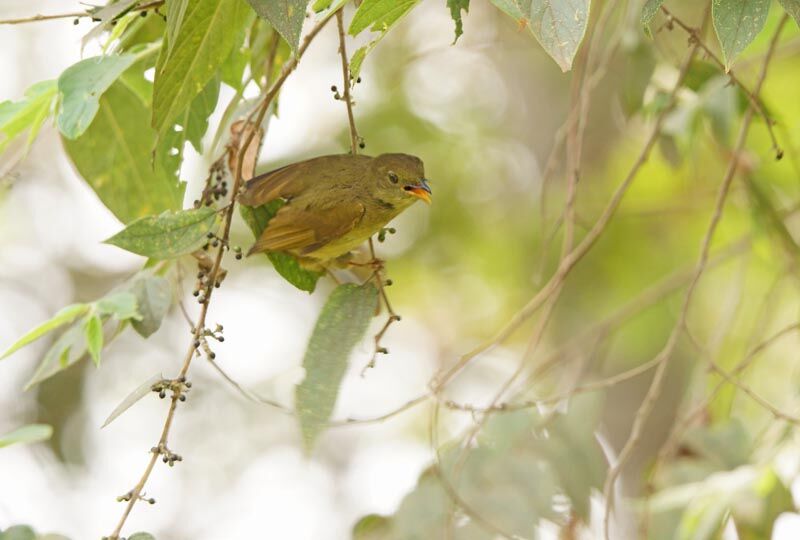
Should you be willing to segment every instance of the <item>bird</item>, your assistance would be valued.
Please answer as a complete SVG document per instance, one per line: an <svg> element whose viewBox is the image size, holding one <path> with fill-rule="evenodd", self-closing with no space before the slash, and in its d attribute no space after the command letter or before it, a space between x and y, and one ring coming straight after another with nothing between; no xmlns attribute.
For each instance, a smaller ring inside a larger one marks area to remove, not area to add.
<svg viewBox="0 0 800 540"><path fill-rule="evenodd" d="M425 178L423 161L416 156L400 153L386 153L373 157L365 155L341 154L320 156L288 165L254 177L246 182L238 197L238 202L246 206L256 207L276 200L284 200L283 204L249 250L248 255L265 252L285 252L295 256L303 267L311 269L324 269L336 261L347 261L352 251L382 229L394 218L418 200L430 204L432 195L429 181Z"/></svg>

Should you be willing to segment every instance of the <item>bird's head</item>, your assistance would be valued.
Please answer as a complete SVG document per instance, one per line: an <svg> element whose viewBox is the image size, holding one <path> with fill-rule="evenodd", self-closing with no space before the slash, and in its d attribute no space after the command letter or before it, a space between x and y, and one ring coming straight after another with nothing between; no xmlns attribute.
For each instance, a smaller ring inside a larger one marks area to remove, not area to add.
<svg viewBox="0 0 800 540"><path fill-rule="evenodd" d="M430 205L431 199L431 189L424 175L424 167L422 162L419 158L407 154L394 153L390 154L383 154L376 157L373 164L374 177L378 184L378 192L381 199L401 208L409 206L419 198Z"/></svg>

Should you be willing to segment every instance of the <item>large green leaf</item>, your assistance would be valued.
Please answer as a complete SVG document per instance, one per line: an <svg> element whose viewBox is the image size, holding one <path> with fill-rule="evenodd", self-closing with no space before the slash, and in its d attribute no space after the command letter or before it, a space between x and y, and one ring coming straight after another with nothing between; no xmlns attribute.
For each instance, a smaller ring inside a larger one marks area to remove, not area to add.
<svg viewBox="0 0 800 540"><path fill-rule="evenodd" d="M278 31L295 52L298 47L303 23L305 19L305 11L309 0L248 0L253 9L262 18L268 20L273 27Z"/></svg>
<svg viewBox="0 0 800 540"><path fill-rule="evenodd" d="M322 273L304 269L299 263L296 258L289 254L280 252L268 252L266 254L276 271L290 283L301 290L313 292ZM281 205L281 200L257 207L240 206L240 213L256 238L258 238Z"/></svg>
<svg viewBox="0 0 800 540"><path fill-rule="evenodd" d="M93 57L82 60L66 69L58 79L58 89L61 95L61 111L57 120L59 129L64 136L69 139L75 139L84 133L93 120L99 109L99 100L103 94L119 77L126 70L135 62L137 56L129 54Z"/></svg>
<svg viewBox="0 0 800 540"><path fill-rule="evenodd" d="M735 59L755 38L762 30L766 22L771 0L713 0L712 11L713 24L721 46L726 66L728 69Z"/></svg>
<svg viewBox="0 0 800 540"><path fill-rule="evenodd" d="M198 249L208 241L207 236L217 225L217 210L207 207L174 212L166 212L156 216L146 216L131 223L124 229L104 242L146 257L157 259L167 259L190 253Z"/></svg>
<svg viewBox="0 0 800 540"><path fill-rule="evenodd" d="M527 26L548 54L553 58L563 71L567 71L571 68L574 57L584 37L589 17L590 0L490 0L493 4L517 21L518 24Z"/></svg>
<svg viewBox="0 0 800 540"><path fill-rule="evenodd" d="M351 351L364 336L370 321L374 317L378 302L378 290L371 284L362 285L346 284L337 287L331 294L321 312L311 336L304 358L305 378L296 388L296 408L306 449L310 451L331 416L338 394L340 384L346 370Z"/></svg>
<svg viewBox="0 0 800 540"><path fill-rule="evenodd" d="M53 111L53 104L57 94L57 83L53 80L39 82L33 85L25 92L25 98L18 102L5 101L0 104L0 152L1 155L12 141L27 130L28 136L25 149L26 151L35 138L44 122Z"/></svg>
<svg viewBox="0 0 800 540"><path fill-rule="evenodd" d="M52 435L53 430L51 426L43 424L29 424L5 434L0 435L0 448L15 444L25 444L42 441L49 439Z"/></svg>
<svg viewBox="0 0 800 540"><path fill-rule="evenodd" d="M152 125L160 135L166 132L214 76L230 53L241 30L249 21L252 12L243 0L190 0L186 8L184 17L173 43L162 49L156 66L152 118Z"/></svg>
<svg viewBox="0 0 800 540"><path fill-rule="evenodd" d="M79 172L106 206L124 223L128 223L139 217L180 208L182 204L184 185L177 179L174 169L168 170L161 160L153 160L152 153L156 141L155 134L148 124L149 111L136 94L127 85L119 83L111 86L100 100L100 109L95 119L83 135L75 140L64 140L65 149Z"/></svg>
<svg viewBox="0 0 800 540"><path fill-rule="evenodd" d="M800 25L800 0L779 0L779 2L786 12L792 17L793 17L797 24Z"/></svg>
<svg viewBox="0 0 800 540"><path fill-rule="evenodd" d="M0 356L0 360L9 356L21 348L29 344L50 332L66 324L73 322L74 320L88 312L91 306L88 304L73 304L62 309L50 319L34 328L21 337Z"/></svg>

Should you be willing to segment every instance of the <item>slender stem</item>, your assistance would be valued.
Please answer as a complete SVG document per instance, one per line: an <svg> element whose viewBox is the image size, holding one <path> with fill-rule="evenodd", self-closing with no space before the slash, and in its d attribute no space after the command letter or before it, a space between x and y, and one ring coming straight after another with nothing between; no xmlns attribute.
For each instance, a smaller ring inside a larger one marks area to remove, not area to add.
<svg viewBox="0 0 800 540"><path fill-rule="evenodd" d="M779 161L783 156L783 152L778 142L773 129L774 121L770 118L755 94L748 89L734 73L733 71L728 69L716 54L704 43L700 37L700 33L697 29L690 26L677 17L662 5L661 9L668 18L669 21L677 25L689 35L691 40L698 44L705 54L723 70L732 83L739 87L746 96L750 104L764 121L767 128L776 157Z"/></svg>
<svg viewBox="0 0 800 540"><path fill-rule="evenodd" d="M339 51L341 59L343 78L343 98L346 104L350 131L351 147L351 152L354 156L358 151L358 135L354 120L352 108L351 85L349 66L347 58L342 10L341 9L336 13L339 41Z"/></svg>
<svg viewBox="0 0 800 540"><path fill-rule="evenodd" d="M196 344L204 335L207 314L217 279L220 275L222 262L230 234L236 200L242 181L242 166L245 155L258 130L250 130L248 135L241 144L238 151L231 203L226 207L223 219L223 232L221 242L209 274L210 278L203 292L205 297L191 340L176 381L184 381L196 352ZM135 504L140 498L158 457L167 451L167 443L178 402L182 394L179 390L173 393L158 445L151 449L151 456L143 473L134 488L127 495L127 504L120 519L108 540L119 540L120 533ZM296 67L298 62L312 41L324 26L326 21L322 21L311 30L294 56L285 64L279 77L269 88L260 105L254 124L260 126L271 103L290 74Z"/></svg>
<svg viewBox="0 0 800 540"><path fill-rule="evenodd" d="M39 14L27 17L11 19L0 20L0 25L13 25L52 20L69 18L74 19L89 17L93 17L93 13L85 11L75 12L57 14L45 15ZM156 0L132 8L131 11L144 11L152 8L159 7L165 3L165 0Z"/></svg>

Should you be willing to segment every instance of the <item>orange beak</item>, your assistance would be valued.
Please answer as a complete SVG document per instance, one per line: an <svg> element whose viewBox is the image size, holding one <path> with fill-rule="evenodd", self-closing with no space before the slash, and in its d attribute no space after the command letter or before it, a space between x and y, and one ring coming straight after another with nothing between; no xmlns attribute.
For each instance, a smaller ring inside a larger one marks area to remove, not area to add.
<svg viewBox="0 0 800 540"><path fill-rule="evenodd" d="M408 192L412 195L422 199L425 203L430 204L431 200L432 192L427 180L425 178L421 178L418 184L408 185L404 186L404 190Z"/></svg>

